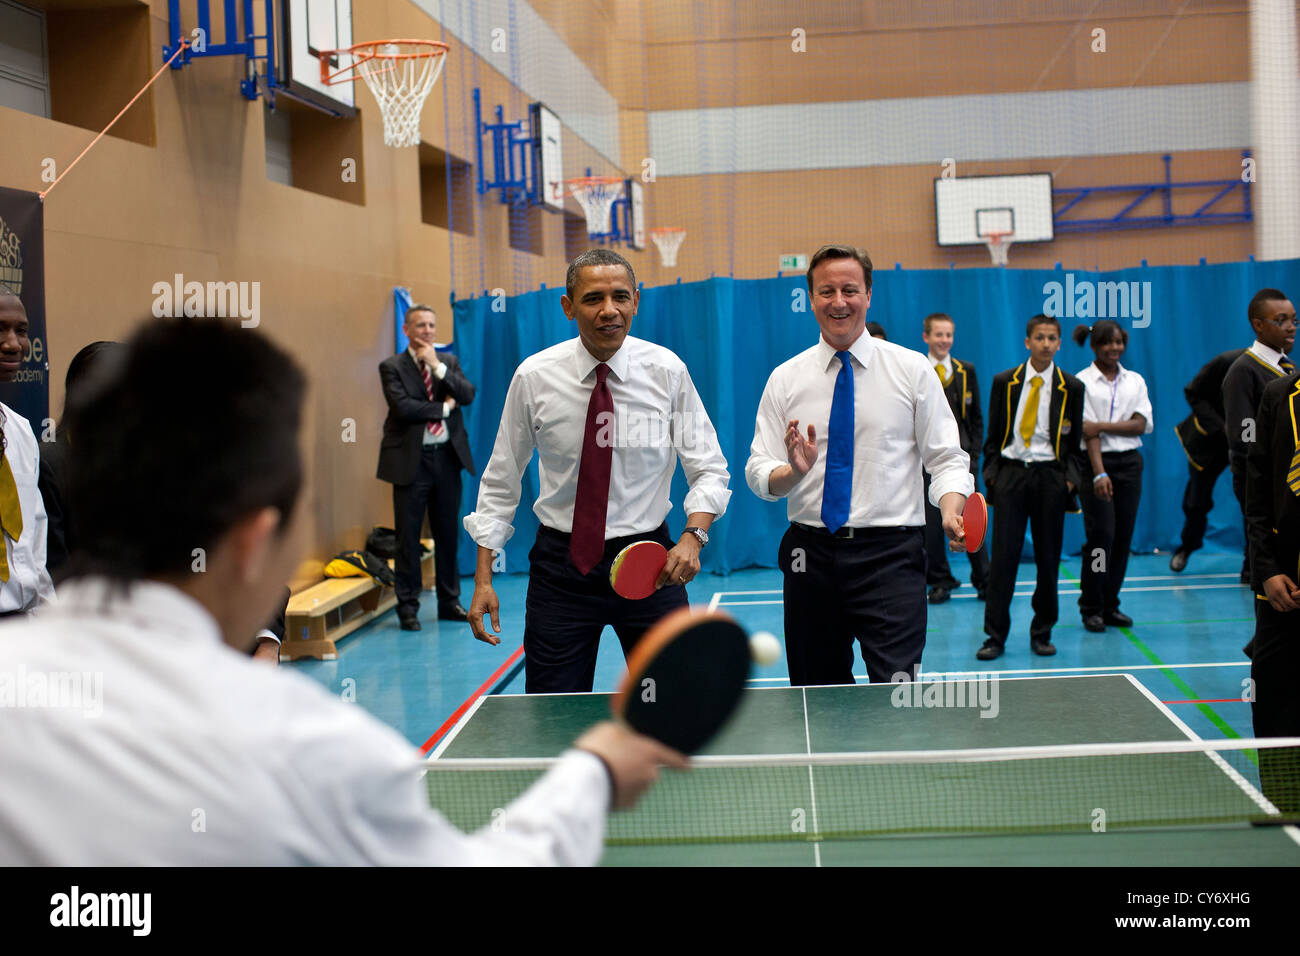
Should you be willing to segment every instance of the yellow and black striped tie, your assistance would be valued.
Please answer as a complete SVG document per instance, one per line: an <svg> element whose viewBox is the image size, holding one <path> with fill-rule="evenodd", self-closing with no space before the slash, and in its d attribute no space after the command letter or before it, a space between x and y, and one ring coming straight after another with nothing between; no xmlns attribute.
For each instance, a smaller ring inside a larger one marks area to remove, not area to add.
<svg viewBox="0 0 1300 956"><path fill-rule="evenodd" d="M1300 447L1297 447L1290 464L1288 473L1286 477L1287 484L1294 494L1300 496Z"/></svg>
<svg viewBox="0 0 1300 956"><path fill-rule="evenodd" d="M16 542L20 539L23 526L22 512L12 468L6 455L0 462L0 523L6 536ZM0 582L7 582L10 577L10 570L7 559L7 550L0 541Z"/></svg>

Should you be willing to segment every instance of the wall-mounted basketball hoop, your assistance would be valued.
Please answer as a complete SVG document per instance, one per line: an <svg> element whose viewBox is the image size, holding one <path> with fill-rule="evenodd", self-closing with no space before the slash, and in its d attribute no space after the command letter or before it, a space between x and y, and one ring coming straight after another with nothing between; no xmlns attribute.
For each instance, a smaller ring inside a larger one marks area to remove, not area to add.
<svg viewBox="0 0 1300 956"><path fill-rule="evenodd" d="M443 42L420 39L391 39L358 43L343 49L318 51L321 84L329 86L363 79L378 103L384 122L385 144L391 147L417 146L420 140L419 121L423 104L442 72L449 46ZM343 64L339 70L332 70L334 63Z"/></svg>
<svg viewBox="0 0 1300 956"><path fill-rule="evenodd" d="M678 251L686 236L686 229L679 227L660 227L649 230L649 234L659 251L662 266L668 268L675 268Z"/></svg>

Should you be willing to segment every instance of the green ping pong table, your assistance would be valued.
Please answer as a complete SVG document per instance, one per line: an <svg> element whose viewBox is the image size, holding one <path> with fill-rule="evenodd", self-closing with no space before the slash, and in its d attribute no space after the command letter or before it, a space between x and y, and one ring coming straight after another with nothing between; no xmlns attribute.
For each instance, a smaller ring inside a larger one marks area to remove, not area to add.
<svg viewBox="0 0 1300 956"><path fill-rule="evenodd" d="M997 680L996 697L977 701L973 692L963 706L925 706L921 697L888 685L747 689L737 714L704 753L740 755L923 751L1194 740L1187 726L1130 674L1111 675ZM851 839L694 843L666 839L647 845L609 845L605 850L604 865L1138 865L1143 866L1300 865L1300 834L1295 827L1234 825L1164 826L1131 829L1082 827L1073 832L877 835ZM431 754L430 760L462 758L544 758L559 755L587 726L609 716L609 694L487 696L479 700ZM1157 785L1155 799L1167 799L1184 789L1215 792L1216 799L1240 802L1244 814L1259 807L1258 777L1234 771L1198 753L1186 757L1175 786ZM858 813L883 813L882 796L852 790ZM771 809L784 817L791 802L817 813L816 787ZM650 796L690 775L667 772ZM942 796L944 779L925 780L924 794ZM994 800L1013 805L1018 798L1014 786ZM486 808L482 820L453 820L463 827L488 824Z"/></svg>

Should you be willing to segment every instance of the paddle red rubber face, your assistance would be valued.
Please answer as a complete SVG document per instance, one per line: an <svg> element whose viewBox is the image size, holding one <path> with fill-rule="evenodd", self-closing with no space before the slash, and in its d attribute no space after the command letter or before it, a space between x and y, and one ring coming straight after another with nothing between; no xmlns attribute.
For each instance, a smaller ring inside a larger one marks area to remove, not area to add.
<svg viewBox="0 0 1300 956"><path fill-rule="evenodd" d="M983 544L987 528L987 501L981 493L976 492L967 498L962 514L965 537L965 548L967 552L972 554L978 551Z"/></svg>
<svg viewBox="0 0 1300 956"><path fill-rule="evenodd" d="M610 583L615 592L625 598L635 600L644 599L654 593L656 580L666 564L668 551L664 546L655 541L639 541L621 550L612 563L610 573Z"/></svg>
<svg viewBox="0 0 1300 956"><path fill-rule="evenodd" d="M632 728L688 755L697 752L719 731L738 705L750 672L751 658L747 634L729 615L682 608L656 623L637 645L628 661L628 671L611 703L612 712Z"/></svg>

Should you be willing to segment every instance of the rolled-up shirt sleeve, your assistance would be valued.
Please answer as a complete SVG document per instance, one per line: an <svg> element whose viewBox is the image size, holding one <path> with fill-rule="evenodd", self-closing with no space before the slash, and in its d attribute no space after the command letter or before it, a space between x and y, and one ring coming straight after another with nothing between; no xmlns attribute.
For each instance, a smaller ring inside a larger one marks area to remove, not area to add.
<svg viewBox="0 0 1300 956"><path fill-rule="evenodd" d="M786 422L775 400L775 372L769 378L760 401L755 424L755 433L745 471L746 482L755 495L764 500L775 501L780 499L769 492L769 482L771 473L789 461L784 439Z"/></svg>
<svg viewBox="0 0 1300 956"><path fill-rule="evenodd" d="M684 369L674 402L678 414L672 417L673 440L688 483L688 490L683 505L686 515L699 512L709 513L719 517L724 514L731 495L729 470L715 430L688 372Z"/></svg>
<svg viewBox="0 0 1300 956"><path fill-rule="evenodd" d="M1143 416L1145 423L1143 434L1151 434L1154 428L1153 417L1153 409L1149 397L1148 388L1144 378L1139 377L1139 392L1135 412Z"/></svg>
<svg viewBox="0 0 1300 956"><path fill-rule="evenodd" d="M513 519L521 496L521 479L535 448L528 402L526 381L517 372L508 390L492 455L481 477L475 511L463 518L463 526L477 545L496 551L503 547L514 533Z"/></svg>
<svg viewBox="0 0 1300 956"><path fill-rule="evenodd" d="M937 507L944 494L955 492L969 497L974 490L968 454L961 448L957 424L945 396L939 377L931 373L927 365L921 365L914 374L913 393L916 397L914 412L915 441L925 469L931 476L929 496L931 504Z"/></svg>

